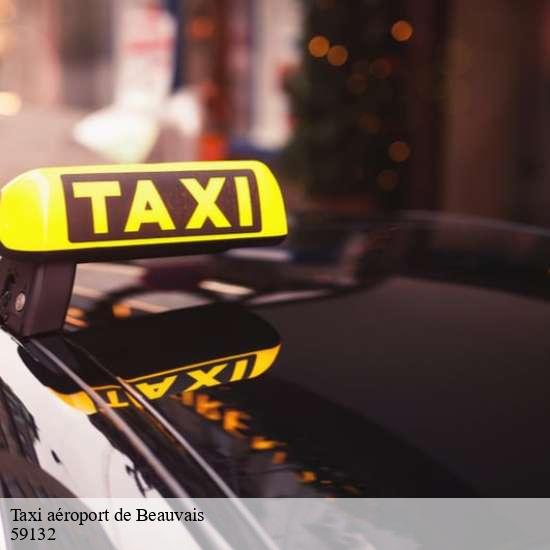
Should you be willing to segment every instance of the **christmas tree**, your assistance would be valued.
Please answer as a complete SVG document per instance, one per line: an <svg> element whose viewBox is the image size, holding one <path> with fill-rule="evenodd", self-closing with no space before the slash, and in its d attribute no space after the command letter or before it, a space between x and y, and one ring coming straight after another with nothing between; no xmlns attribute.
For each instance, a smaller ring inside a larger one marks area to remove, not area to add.
<svg viewBox="0 0 550 550"><path fill-rule="evenodd" d="M399 206L403 196L403 184L407 176L407 161L411 153L407 129L406 76L406 43L413 38L413 26L403 17L401 2L374 0L301 0L304 4L303 60L300 69L288 83L295 126L294 135L287 149L288 164L304 183L308 192L314 196L327 196L367 194L387 206Z"/></svg>

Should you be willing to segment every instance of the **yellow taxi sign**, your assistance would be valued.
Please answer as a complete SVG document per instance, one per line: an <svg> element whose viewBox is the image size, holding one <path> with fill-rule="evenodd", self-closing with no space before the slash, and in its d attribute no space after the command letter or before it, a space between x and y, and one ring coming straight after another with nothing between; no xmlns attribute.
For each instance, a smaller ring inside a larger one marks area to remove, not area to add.
<svg viewBox="0 0 550 550"><path fill-rule="evenodd" d="M258 161L222 161L216 162L175 163L48 168L30 171L12 180L0 192L0 242L4 255L43 255L49 253L70 257L78 261L90 260L96 257L135 257L177 254L189 251L207 251L212 247L221 248L277 242L286 236L287 228L285 209L279 185L268 167Z"/></svg>

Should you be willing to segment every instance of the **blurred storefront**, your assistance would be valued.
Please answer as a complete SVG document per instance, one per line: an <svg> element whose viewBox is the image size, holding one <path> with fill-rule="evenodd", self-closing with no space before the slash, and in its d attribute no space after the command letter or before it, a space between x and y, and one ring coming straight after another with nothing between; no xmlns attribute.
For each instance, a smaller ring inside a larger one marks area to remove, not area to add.
<svg viewBox="0 0 550 550"><path fill-rule="evenodd" d="M270 0L192 0L187 2L185 11L184 64L186 71L185 83L200 87L206 112L206 129L203 156L207 158L216 157L228 147L240 155L261 150L267 153L283 146L289 138L291 128L288 103L284 87L285 75L300 63L301 5L295 0L281 0L277 2ZM222 148L219 152L215 150L215 144Z"/></svg>
<svg viewBox="0 0 550 550"><path fill-rule="evenodd" d="M283 83L286 72L299 63L300 8L294 0L284 0L275 3L270 0L189 0L184 2L169 0L99 0L93 3L79 3L69 0L1 0L0 16L2 23L0 46L4 44L2 65L0 69L0 88L10 90L5 102L12 102L86 112L120 102L123 94L136 96L140 92L156 95L151 102L161 126L170 118L163 103L170 94L182 89L194 96L200 113L191 114L201 125L198 147L191 156L204 159L221 158L233 155L268 155L285 144L290 132L288 105ZM173 19L174 35L157 30L159 16ZM172 155L188 158L189 152L171 150ZM171 48L170 57L159 58L159 51ZM150 153L162 157L162 144ZM165 86L165 75L169 75L169 87ZM100 153L109 152L100 146ZM148 64L142 60L149 55ZM150 15L137 16L137 12Z"/></svg>
<svg viewBox="0 0 550 550"><path fill-rule="evenodd" d="M452 0L139 0L0 0L0 140L6 157L0 172L2 182L27 168L56 164L236 158L260 158L285 169L283 178L295 181L313 197L329 197L322 208L345 196L352 205L360 195L375 207L433 209L550 225L550 165L547 159L550 67L550 0L472 2Z"/></svg>

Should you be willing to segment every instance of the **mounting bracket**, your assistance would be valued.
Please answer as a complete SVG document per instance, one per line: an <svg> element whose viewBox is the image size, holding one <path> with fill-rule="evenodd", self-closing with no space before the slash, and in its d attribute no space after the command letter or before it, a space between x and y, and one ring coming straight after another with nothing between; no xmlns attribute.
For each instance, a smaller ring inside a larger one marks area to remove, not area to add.
<svg viewBox="0 0 550 550"><path fill-rule="evenodd" d="M44 262L23 260L3 256L0 260L0 324L11 333L18 336L26 337L59 330L63 327L69 302L71 297L76 267L75 262L63 261L52 261Z"/></svg>

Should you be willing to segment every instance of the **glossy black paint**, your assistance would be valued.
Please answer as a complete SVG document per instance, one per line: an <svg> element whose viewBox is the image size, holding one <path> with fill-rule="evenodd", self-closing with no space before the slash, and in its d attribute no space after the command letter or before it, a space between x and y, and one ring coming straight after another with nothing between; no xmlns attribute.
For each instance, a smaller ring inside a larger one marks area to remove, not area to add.
<svg viewBox="0 0 550 550"><path fill-rule="evenodd" d="M307 389L307 385L297 385L286 380L284 363L278 363L257 378L233 380L235 373L232 363L222 358L238 354L246 356L260 349L272 348L280 342L277 333L264 321L239 307L224 305L211 305L128 320L114 328L112 324L88 329L66 336L64 342L75 355L74 369L109 402L113 403L128 422L134 410L128 389L116 384L122 378L157 411L211 464L234 492L242 496L266 495L275 490L272 496L301 496L317 492L353 496L404 492L417 493L424 491L470 495L470 490L452 474L413 447L346 407L321 398ZM196 380L171 380L176 366L206 363L202 371L205 384L191 392L189 388L198 384ZM32 371L47 385L60 393L73 394L79 387L69 387L63 378L54 381L37 365ZM192 495L204 496L204 480L197 486L188 486L185 480L198 478L181 467L173 470ZM60 356L59 343L51 338L41 339ZM177 450L176 445L166 451L166 461L171 462ZM304 485L300 478L307 480L314 475L318 483ZM109 373L94 369L94 365L109 365ZM161 444L154 449L162 459ZM221 372L214 374L220 364L226 365ZM155 334L155 346L150 344L151 334ZM149 388L139 387L146 380Z"/></svg>
<svg viewBox="0 0 550 550"><path fill-rule="evenodd" d="M277 249L237 251L219 256L144 261L121 267L120 276L108 266L79 269L70 315L80 327L68 326L65 335L39 341L61 357L60 344L70 350L64 364L79 377L80 383L51 366L33 341L23 342L22 362L15 353L16 345L0 335L0 352L8 356L0 372L5 384L22 376L35 391L18 397L46 434L54 407L61 427L79 416L81 429L118 452L129 470L118 474L115 493L156 491L171 494L166 474L192 495L297 496L330 495L359 496L543 496L550 492L550 445L546 433L550 410L546 394L550 348L548 329L550 318L549 235L542 230L480 221L415 215L393 221L319 224L314 220L295 220L286 246ZM183 386L148 399L131 379L146 375L161 385L170 366L195 364L272 346L282 344L275 361L262 375L252 379L216 378L217 383L186 392ZM88 415L65 404L45 387L67 392L90 391L82 386L112 385L119 394L113 407L103 390L93 390L125 424L123 429L102 412ZM129 445L124 428L140 436L142 444L161 464L155 471L140 447ZM101 472L73 466L70 479L91 480ZM65 480L53 464L38 462L57 482ZM52 450L61 458L77 450L60 442ZM87 492L87 483L66 485L79 496ZM207 464L188 455L187 443ZM142 316L176 306L178 311Z"/></svg>

